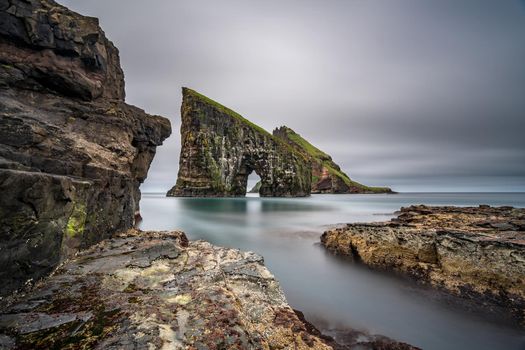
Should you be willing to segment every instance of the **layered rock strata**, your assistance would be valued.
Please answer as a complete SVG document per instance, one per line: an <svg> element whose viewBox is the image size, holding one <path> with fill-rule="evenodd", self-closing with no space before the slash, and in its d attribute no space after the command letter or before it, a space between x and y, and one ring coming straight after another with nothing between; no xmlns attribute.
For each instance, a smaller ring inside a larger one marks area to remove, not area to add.
<svg viewBox="0 0 525 350"><path fill-rule="evenodd" d="M393 193L392 189L385 187L372 187L364 185L350 179L348 175L341 170L340 166L333 161L331 156L314 146L290 128L285 126L281 126L273 131L273 135L283 140L307 158L310 162L312 166L312 182L311 193L318 193L346 194L351 193Z"/></svg>
<svg viewBox="0 0 525 350"><path fill-rule="evenodd" d="M210 99L188 88L183 88L183 101L181 109L182 122L181 131L182 143L178 176L176 184L166 195L171 196L186 196L219 197L244 196L246 192L247 180L250 173L254 171L261 177L260 195L264 197L300 197L309 195L311 184L311 167L308 159L285 143L233 111Z"/></svg>
<svg viewBox="0 0 525 350"><path fill-rule="evenodd" d="M480 304L501 307L512 312L519 321L525 320L525 209L518 209L510 207L442 207L413 206L402 209L398 216L389 222L364 224L349 224L343 227L327 231L321 237L322 244L329 250L335 253L346 256L375 268L393 270L409 275L421 282L425 282L455 295L470 299Z"/></svg>
<svg viewBox="0 0 525 350"><path fill-rule="evenodd" d="M149 114L124 102L124 77L119 61L118 51L106 37L95 18L81 16L50 0L31 1L13 0L0 0L0 267L1 294L6 294L20 287L29 279L37 279L49 272L62 260L76 252L117 232L132 227L140 198L139 184L145 179L156 148L171 132L169 120Z"/></svg>

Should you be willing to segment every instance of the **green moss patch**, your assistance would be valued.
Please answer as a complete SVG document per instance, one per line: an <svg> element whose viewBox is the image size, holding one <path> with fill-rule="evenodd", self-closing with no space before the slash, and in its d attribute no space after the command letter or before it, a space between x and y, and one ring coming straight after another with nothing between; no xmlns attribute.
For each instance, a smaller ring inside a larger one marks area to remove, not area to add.
<svg viewBox="0 0 525 350"><path fill-rule="evenodd" d="M75 203L73 210L68 220L66 227L66 233L65 231L67 237L72 238L82 234L84 232L87 213L86 212L86 206L81 203Z"/></svg>

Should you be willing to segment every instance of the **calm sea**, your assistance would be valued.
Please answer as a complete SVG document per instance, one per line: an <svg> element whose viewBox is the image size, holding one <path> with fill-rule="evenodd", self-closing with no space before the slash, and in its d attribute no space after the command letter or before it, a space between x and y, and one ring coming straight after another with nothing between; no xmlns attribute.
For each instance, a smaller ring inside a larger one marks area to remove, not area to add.
<svg viewBox="0 0 525 350"><path fill-rule="evenodd" d="M450 300L400 278L372 271L328 254L319 244L319 236L330 225L351 222L388 221L401 206L416 204L467 206L483 204L525 207L525 193L406 193L393 195L318 195L296 199L251 197L226 199L168 198L161 194L143 194L141 202L142 221L140 227L146 230L164 230L179 229L185 231L190 239L202 239L217 245L254 251L264 256L266 265L279 280L291 306L304 312L307 317L322 329L352 327L387 336L427 349L491 349L525 349L525 333L501 319L460 306L456 300Z"/></svg>

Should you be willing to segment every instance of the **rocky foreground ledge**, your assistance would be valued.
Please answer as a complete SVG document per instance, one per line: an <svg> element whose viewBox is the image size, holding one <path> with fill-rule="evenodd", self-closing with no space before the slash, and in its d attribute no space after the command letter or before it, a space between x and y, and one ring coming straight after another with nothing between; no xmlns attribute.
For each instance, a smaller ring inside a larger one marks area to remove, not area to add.
<svg viewBox="0 0 525 350"><path fill-rule="evenodd" d="M525 319L525 209L518 209L510 207L492 207L484 205L477 207L431 207L419 205L402 208L398 216L389 222L361 224L351 224L325 232L320 239L326 248L334 253L350 257L371 267L405 273L421 282L430 284L453 294L467 298L489 307L502 307L512 313L522 324Z"/></svg>
<svg viewBox="0 0 525 350"><path fill-rule="evenodd" d="M355 347L338 345L332 338L324 336L289 306L276 279L264 266L262 257L253 253L218 247L202 241L189 242L182 232L143 232L132 230L114 238L103 241L80 253L73 259L64 263L47 279L37 284L32 291L5 299L0 314L0 349L35 349L67 348L126 349L350 349ZM413 349L409 346L380 336L357 345L359 349Z"/></svg>

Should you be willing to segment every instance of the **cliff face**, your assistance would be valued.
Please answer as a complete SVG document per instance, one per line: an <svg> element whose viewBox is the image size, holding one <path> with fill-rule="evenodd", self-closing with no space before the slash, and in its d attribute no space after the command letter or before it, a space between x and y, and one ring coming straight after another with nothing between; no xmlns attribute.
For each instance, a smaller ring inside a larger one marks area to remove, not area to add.
<svg viewBox="0 0 525 350"><path fill-rule="evenodd" d="M176 185L168 192L168 196L208 196L213 197L244 196L246 192L247 180L249 174L254 170L261 178L260 196L306 196L310 194L311 180L311 167L308 160L285 143L231 110L190 89L183 88L183 102L181 110L182 120L181 132L182 142L179 171Z"/></svg>
<svg viewBox="0 0 525 350"><path fill-rule="evenodd" d="M413 206L402 209L398 217L387 223L349 224L344 227L327 231L323 235L321 241L326 248L338 254L344 255L376 268L399 271L413 277L420 282L425 282L451 293L474 301L477 305L496 306L513 313L519 321L525 321L525 209L516 209L509 207L438 207Z"/></svg>
<svg viewBox="0 0 525 350"><path fill-rule="evenodd" d="M100 29L97 19L81 16L49 0L34 1L0 0L0 267L1 293L7 293L21 286L26 280L39 278L48 272L62 260L78 250L110 236L115 232L132 226L140 197L139 184L144 181L156 148L171 132L169 120L149 114L124 102L124 81L117 50Z"/></svg>
<svg viewBox="0 0 525 350"><path fill-rule="evenodd" d="M53 92L90 101L100 97L111 99L123 100L125 95L123 74L119 61L118 51L106 37L98 24L98 19L79 15L50 0L37 1L0 0L0 58L2 62L2 85L9 85L28 90L44 92Z"/></svg>
<svg viewBox="0 0 525 350"><path fill-rule="evenodd" d="M336 194L351 193L392 193L391 188L379 187L370 187L356 182L350 179L332 159L329 155L314 146L291 129L285 126L273 130L273 135L281 139L310 160L312 167L312 193L332 193Z"/></svg>

